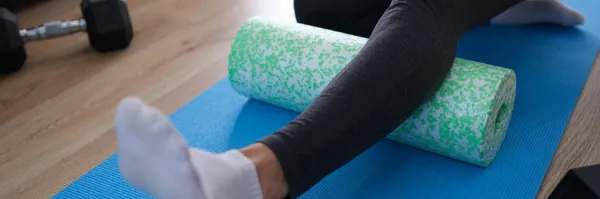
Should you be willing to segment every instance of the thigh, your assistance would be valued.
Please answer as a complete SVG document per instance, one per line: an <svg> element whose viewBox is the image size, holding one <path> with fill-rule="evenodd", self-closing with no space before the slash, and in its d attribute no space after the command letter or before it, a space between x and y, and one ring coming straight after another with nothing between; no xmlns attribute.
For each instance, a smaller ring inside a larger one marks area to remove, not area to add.
<svg viewBox="0 0 600 199"><path fill-rule="evenodd" d="M391 2L391 0L294 0L294 8L297 21L300 23L328 29L346 33L364 37L368 37L379 19L385 11Z"/></svg>
<svg viewBox="0 0 600 199"><path fill-rule="evenodd" d="M379 10L382 8L387 8L390 4L392 0L294 0L295 11L306 12L311 12L326 13L331 15L353 17L363 15L370 13L375 10Z"/></svg>

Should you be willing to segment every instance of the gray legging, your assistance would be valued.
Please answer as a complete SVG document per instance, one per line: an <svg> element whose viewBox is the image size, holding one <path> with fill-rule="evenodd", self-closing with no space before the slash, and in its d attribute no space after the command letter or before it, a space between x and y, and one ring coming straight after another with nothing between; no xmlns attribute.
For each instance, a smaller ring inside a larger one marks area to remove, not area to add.
<svg viewBox="0 0 600 199"><path fill-rule="evenodd" d="M297 198L326 176L342 166L384 138L415 111L436 89L446 76L453 63L459 38L465 32L477 26L486 24L489 20L516 4L521 0L295 0L295 8L298 22L370 38L358 55L347 66L324 90L310 106L296 118L285 126L260 141L268 146L279 159L289 186L289 198Z"/></svg>

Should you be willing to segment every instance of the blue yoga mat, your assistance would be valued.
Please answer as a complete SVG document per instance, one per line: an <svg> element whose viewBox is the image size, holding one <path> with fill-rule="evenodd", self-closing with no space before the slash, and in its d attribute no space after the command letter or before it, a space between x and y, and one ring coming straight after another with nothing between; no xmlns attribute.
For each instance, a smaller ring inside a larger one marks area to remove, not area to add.
<svg viewBox="0 0 600 199"><path fill-rule="evenodd" d="M518 76L517 97L512 120L505 141L494 163L488 168L482 168L386 140L382 141L346 165L324 179L305 194L303 198L492 198L535 198L573 110L600 46L600 1L584 0L567 0L567 4L583 12L587 18L586 25L575 28L565 28L547 25L513 27L489 26L479 28L468 33L462 38L458 52L458 57L513 69ZM223 152L232 148L239 148L252 143L282 126L298 114L249 99L236 93L225 78L169 117L192 146L215 152ZM126 183L119 172L115 154L57 194L53 198L151 198Z"/></svg>

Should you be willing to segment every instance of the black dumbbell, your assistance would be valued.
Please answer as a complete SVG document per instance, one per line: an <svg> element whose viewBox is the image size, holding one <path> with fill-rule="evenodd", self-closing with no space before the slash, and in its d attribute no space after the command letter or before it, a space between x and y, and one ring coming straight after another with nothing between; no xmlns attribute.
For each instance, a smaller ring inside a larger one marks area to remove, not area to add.
<svg viewBox="0 0 600 199"><path fill-rule="evenodd" d="M79 32L87 32L88 38L91 46L98 52L106 52L123 49L128 47L133 37L133 30L131 21L126 4L124 0L83 0L81 4L81 9L83 14L83 18L76 20L60 21L50 22L36 27L19 30L16 16L8 10L4 8L0 8L0 73L11 73L20 70L25 62L27 56L25 50L24 43L31 41L44 40L68 35Z"/></svg>

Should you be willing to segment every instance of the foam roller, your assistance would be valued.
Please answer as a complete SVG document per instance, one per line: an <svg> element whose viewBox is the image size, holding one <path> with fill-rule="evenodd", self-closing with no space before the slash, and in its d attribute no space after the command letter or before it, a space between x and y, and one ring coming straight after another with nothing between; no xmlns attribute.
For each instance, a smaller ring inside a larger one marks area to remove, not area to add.
<svg viewBox="0 0 600 199"><path fill-rule="evenodd" d="M238 31L233 41L228 64L229 79L234 89L241 94L253 99L292 111L301 112L311 104L327 85L358 53L368 39L351 35L297 23L284 23L257 17L253 17L246 21ZM509 69L463 59L456 58L449 74L434 94L406 120L385 138L444 156L487 168L493 161L502 145L507 130L514 106L516 87L516 77L514 71Z"/></svg>

